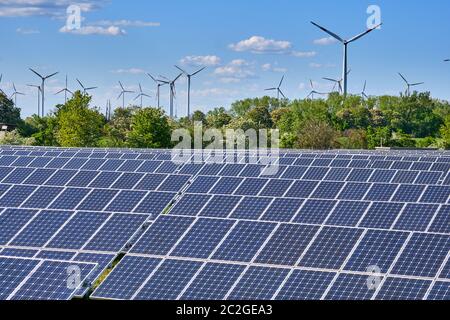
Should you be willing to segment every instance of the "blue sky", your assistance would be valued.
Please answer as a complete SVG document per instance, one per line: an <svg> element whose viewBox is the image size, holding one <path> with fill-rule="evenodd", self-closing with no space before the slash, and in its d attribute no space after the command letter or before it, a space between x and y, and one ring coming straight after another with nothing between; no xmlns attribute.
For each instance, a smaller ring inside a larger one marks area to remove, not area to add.
<svg viewBox="0 0 450 320"><path fill-rule="evenodd" d="M155 87L145 72L174 78L178 72L172 65L177 64L191 71L206 65L206 70L192 80L192 108L205 111L221 106L228 107L233 100L248 97L264 96L264 88L276 86L282 75L286 76L283 92L291 99L304 97L310 92L309 79L313 80L318 91L328 91L333 86L320 78L327 77L341 78L342 45L327 40L327 35L310 24L310 20L316 21L347 39L367 29L368 5L377 5L381 10L382 28L350 45L349 64L352 71L349 78L349 92L360 93L366 79L368 94L398 94L405 87L396 72L402 72L412 82L426 82L421 90L430 90L437 98L450 99L450 63L444 64L443 59L450 58L449 23L450 3L442 0L408 1L320 0L316 1L278 0L191 0L154 1L150 0L82 0L75 2L64 0L55 1L39 0L0 0L0 37L3 42L0 52L0 71L4 76L0 87L11 95L13 81L20 92L28 94L18 98L18 106L22 108L22 116L28 116L36 111L36 91L29 88L25 84L37 84L38 80L27 68L32 67L43 73L61 72L58 76L48 82L46 93L46 109L65 99L53 94L63 88L65 75L69 75L69 89L74 90L79 87L74 78L79 78L87 86L99 86L94 92L93 104L104 109L107 99L111 99L114 106L120 106L118 80L122 81L127 89L137 90L140 82L145 92L155 96ZM66 7L77 2L82 9L81 29L74 31L64 29L66 22ZM176 106L180 117L186 114L186 82L183 78L177 85ZM164 88L161 95L162 105L168 107L168 89ZM131 104L135 95L129 95L126 102ZM145 103L155 105L155 99L148 99Z"/></svg>

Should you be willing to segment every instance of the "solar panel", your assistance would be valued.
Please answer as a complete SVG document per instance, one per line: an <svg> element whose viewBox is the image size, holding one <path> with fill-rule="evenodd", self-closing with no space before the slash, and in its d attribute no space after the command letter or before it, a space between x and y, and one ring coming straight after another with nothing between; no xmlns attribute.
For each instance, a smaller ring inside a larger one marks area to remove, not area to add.
<svg viewBox="0 0 450 320"><path fill-rule="evenodd" d="M89 194L90 190L88 189L71 188L67 188L62 192L50 206L50 210L51 209L72 210L76 208L80 202L82 200Z"/></svg>
<svg viewBox="0 0 450 320"><path fill-rule="evenodd" d="M421 231L425 232L428 226L435 215L436 212L440 207L437 205L421 204L408 204L403 211L393 228L398 230L417 231Z"/></svg>
<svg viewBox="0 0 450 320"><path fill-rule="evenodd" d="M345 201L340 201L336 206L331 214L326 221L326 224L330 225L339 226L345 226L352 227L356 226L363 216L370 205L370 202Z"/></svg>
<svg viewBox="0 0 450 320"><path fill-rule="evenodd" d="M422 300L431 284L431 281L427 281L414 279L394 278L388 278L379 291L375 298L377 300Z"/></svg>
<svg viewBox="0 0 450 320"><path fill-rule="evenodd" d="M257 220L265 211L273 199L272 198L252 197L244 197L235 209L230 216L230 218L240 219Z"/></svg>
<svg viewBox="0 0 450 320"><path fill-rule="evenodd" d="M363 219L359 225L361 227L371 228L386 229L390 229L393 224L396 220L405 205L403 203L399 203L375 202L368 210Z"/></svg>
<svg viewBox="0 0 450 320"><path fill-rule="evenodd" d="M208 203L200 213L201 216L214 217L227 217L234 209L241 199L241 197L231 196L227 196L215 195Z"/></svg>
<svg viewBox="0 0 450 320"><path fill-rule="evenodd" d="M276 297L277 300L320 300L336 273L326 272L321 272L298 270L294 270L280 290Z"/></svg>
<svg viewBox="0 0 450 320"><path fill-rule="evenodd" d="M261 220L279 222L287 222L291 221L298 211L302 205L304 200L300 199L290 199L276 198L265 212L261 218Z"/></svg>
<svg viewBox="0 0 450 320"><path fill-rule="evenodd" d="M20 230L30 221L37 212L33 210L13 209L8 209L0 215L0 230L2 231L0 234L0 244L3 245L7 244L16 234Z"/></svg>
<svg viewBox="0 0 450 320"><path fill-rule="evenodd" d="M446 301L450 300L450 282L445 282L437 281L434 285L430 292L428 296L428 300L439 300Z"/></svg>
<svg viewBox="0 0 450 320"><path fill-rule="evenodd" d="M268 181L267 179L253 178L246 178L241 184L234 194L236 195L240 195L245 196L243 195L251 196L258 195L267 183Z"/></svg>
<svg viewBox="0 0 450 320"><path fill-rule="evenodd" d="M369 277L366 275L340 274L335 281L330 289L326 295L325 300L370 300L375 293L375 289L372 289L372 287L368 286L368 281Z"/></svg>

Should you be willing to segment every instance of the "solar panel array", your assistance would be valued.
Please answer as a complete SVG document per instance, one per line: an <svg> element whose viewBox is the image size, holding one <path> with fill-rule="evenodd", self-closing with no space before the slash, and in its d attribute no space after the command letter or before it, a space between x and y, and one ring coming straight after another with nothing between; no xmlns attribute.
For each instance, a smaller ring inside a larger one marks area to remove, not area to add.
<svg viewBox="0 0 450 320"><path fill-rule="evenodd" d="M164 150L66 149L54 148L0 147L0 256L0 264L11 265L20 273L4 292L0 288L0 299L34 298L65 299L87 295L90 286L121 253L127 253L90 297L98 299L230 299L234 300L269 299L285 300L312 299L450 299L450 153L444 152L392 151L388 152L350 151L317 152L307 151L281 151L277 160L278 170L275 175L266 175L268 155L260 157L253 151L222 154L207 153L200 163L176 163L171 161L171 152ZM75 263L84 268L83 286L70 292L60 290L68 275L64 272L55 277L56 287L46 288L40 268L52 264L51 274ZM224 163L212 163L218 156L224 159ZM9 275L0 273L0 282Z"/></svg>

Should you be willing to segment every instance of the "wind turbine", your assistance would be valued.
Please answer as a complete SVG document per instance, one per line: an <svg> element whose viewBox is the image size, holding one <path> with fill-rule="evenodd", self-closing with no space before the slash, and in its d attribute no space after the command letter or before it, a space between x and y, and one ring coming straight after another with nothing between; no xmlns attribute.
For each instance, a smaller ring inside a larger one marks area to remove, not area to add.
<svg viewBox="0 0 450 320"><path fill-rule="evenodd" d="M111 100L108 100L106 106L106 120L109 121L111 120Z"/></svg>
<svg viewBox="0 0 450 320"><path fill-rule="evenodd" d="M361 96L363 100L366 99L368 99L369 98L365 91L366 91L367 80L366 82L365 80L364 84L362 92L361 91Z"/></svg>
<svg viewBox="0 0 450 320"><path fill-rule="evenodd" d="M342 83L344 79L342 78L339 80L331 78L325 77L321 79L323 79L335 83L334 88L333 86L333 91L335 90L336 86L338 86L339 92L341 95L343 90ZM350 74L351 70L352 69L348 70L347 75Z"/></svg>
<svg viewBox="0 0 450 320"><path fill-rule="evenodd" d="M139 97L140 99L140 105L142 109L143 106L143 97L146 97L151 98L151 96L147 94L146 94L143 92L141 84L139 84L139 93L134 100L134 101L138 99Z"/></svg>
<svg viewBox="0 0 450 320"><path fill-rule="evenodd" d="M178 79L184 74L180 73L175 79L171 80L163 76L159 76L167 80L159 80L169 85L170 89L170 117L172 117L173 119L174 113L174 99L176 95L176 91L175 84Z"/></svg>
<svg viewBox="0 0 450 320"><path fill-rule="evenodd" d="M54 76L58 74L58 72L56 72L50 75L44 77L31 68L29 70L36 74L40 79L41 77L42 83L41 87L42 101L41 107L42 109L42 116L44 116L45 110L45 81ZM40 116L39 113L38 116Z"/></svg>
<svg viewBox="0 0 450 320"><path fill-rule="evenodd" d="M86 93L88 93L86 92L99 88L97 87L88 87L86 88L79 79L76 79L78 83L79 83L83 90L84 95Z"/></svg>
<svg viewBox="0 0 450 320"><path fill-rule="evenodd" d="M120 81L119 82L120 86L122 90L120 94L117 99L118 100L119 100L121 96L123 99L123 108L125 108L125 97L126 93L136 93L133 91L125 90L125 89Z"/></svg>
<svg viewBox="0 0 450 320"><path fill-rule="evenodd" d="M411 87L412 87L424 84L424 82L416 83L409 83L405 77L400 73L399 74L400 76L406 84L407 85L406 94L408 96L410 95L410 91Z"/></svg>
<svg viewBox="0 0 450 320"><path fill-rule="evenodd" d="M161 81L155 78L149 73L146 74L157 84L156 99L157 97L157 107L160 108L160 87L166 85L167 83Z"/></svg>
<svg viewBox="0 0 450 320"><path fill-rule="evenodd" d="M37 98L38 97L37 101L38 113L39 115L40 109L40 103L41 87L39 85L35 85L29 84L27 86L35 88L37 88L38 92Z"/></svg>
<svg viewBox="0 0 450 320"><path fill-rule="evenodd" d="M280 94L282 95L284 99L288 99L286 97L283 93L281 89L281 87L283 83L285 76L283 76L278 86L279 87L276 87L265 89L265 91L277 91L277 98L279 101L280 95Z"/></svg>
<svg viewBox="0 0 450 320"><path fill-rule="evenodd" d="M3 76L3 74L0 74L0 83L1 83ZM4 92L0 87L0 93L6 94Z"/></svg>
<svg viewBox="0 0 450 320"><path fill-rule="evenodd" d="M14 106L17 107L17 96L20 95L25 95L25 94L18 91L17 90L15 85L13 82L13 87L14 91L10 98L14 98Z"/></svg>
<svg viewBox="0 0 450 320"><path fill-rule="evenodd" d="M187 108L187 115L189 119L191 115L190 102L190 98L191 82L191 78L199 73L205 69L207 68L205 67L204 67L191 74L190 74L181 68L175 65L176 68L186 75L188 84L187 83L188 88L187 97L188 101Z"/></svg>
<svg viewBox="0 0 450 320"><path fill-rule="evenodd" d="M310 81L310 85L312 90L307 97L308 98L310 98L310 96L313 100L314 98L314 94L323 95L327 94L326 93L322 93L315 90L314 85L311 79Z"/></svg>
<svg viewBox="0 0 450 320"><path fill-rule="evenodd" d="M348 44L349 44L361 38L376 29L380 27L382 24L380 24L348 40L345 40L336 34L317 24L311 21L312 24L328 34L342 43L344 47L343 68L343 86L344 96L347 96L348 82Z"/></svg>
<svg viewBox="0 0 450 320"><path fill-rule="evenodd" d="M67 93L69 93L73 95L72 90L71 92L68 88L68 78L66 74L65 87L65 88L61 90L54 94L57 95L63 92L65 93L65 104L67 101Z"/></svg>

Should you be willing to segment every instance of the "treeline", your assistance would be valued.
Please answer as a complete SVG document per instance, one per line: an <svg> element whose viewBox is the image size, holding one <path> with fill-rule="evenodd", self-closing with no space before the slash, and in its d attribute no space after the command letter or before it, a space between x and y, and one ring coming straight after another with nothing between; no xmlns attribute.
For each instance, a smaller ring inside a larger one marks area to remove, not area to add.
<svg viewBox="0 0 450 320"><path fill-rule="evenodd" d="M423 93L415 92L409 96L383 96L364 99L359 96L349 96L345 98L337 93L330 94L327 99L281 100L268 97L241 100L234 103L228 108L220 107L205 113L197 110L191 118L171 119L160 109L132 107L116 109L110 120L106 119L99 109L90 106L91 97L78 91L63 105L57 105L53 111L44 118L33 116L24 120L20 119L20 110L15 107L12 101L0 92L0 123L15 125L17 129L0 137L0 144L23 144L45 146L79 147L169 148L175 146L171 139L171 133L174 129L185 128L193 133L194 122L202 122L203 128L234 129L279 129L282 148L303 148L326 149L334 148L355 149L371 149L381 146L393 147L450 148L450 102L433 99L429 92Z"/></svg>

